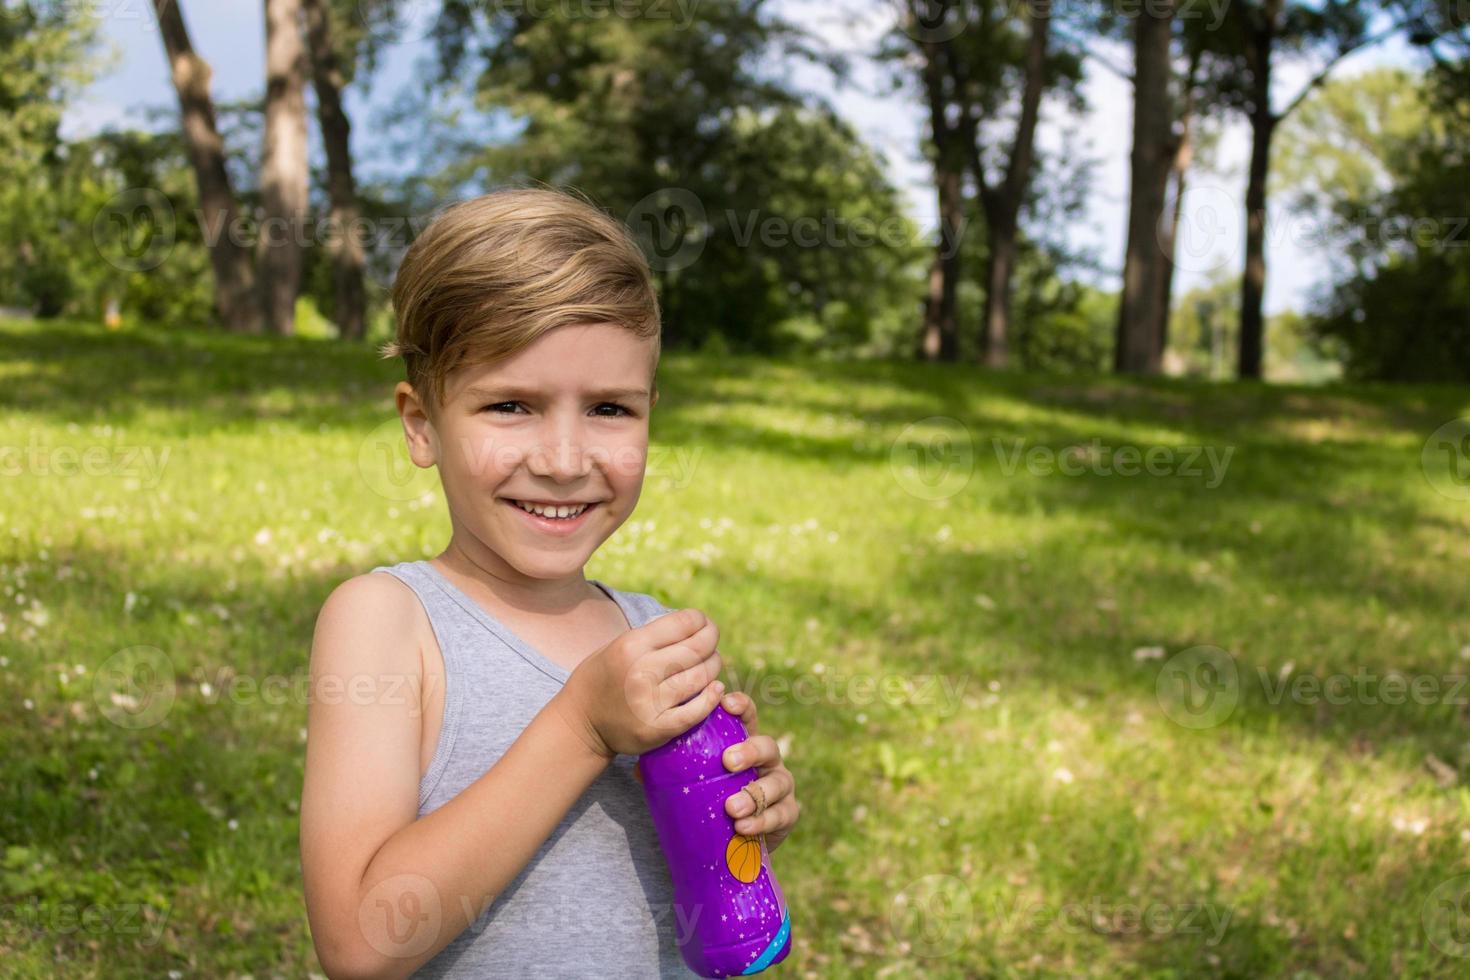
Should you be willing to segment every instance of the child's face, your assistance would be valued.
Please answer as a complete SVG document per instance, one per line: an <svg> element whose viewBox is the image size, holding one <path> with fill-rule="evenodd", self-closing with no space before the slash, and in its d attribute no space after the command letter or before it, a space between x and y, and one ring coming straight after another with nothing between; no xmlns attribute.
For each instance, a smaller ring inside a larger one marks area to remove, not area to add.
<svg viewBox="0 0 1470 980"><path fill-rule="evenodd" d="M447 380L444 404L434 425L436 460L457 535L468 535L461 543L489 561L489 552L529 579L553 579L578 576L589 557L632 513L640 494L646 465L653 370L653 342L615 325L601 323L555 328L511 359L491 366L467 366L452 372ZM527 513L518 503L590 505L576 518L549 518Z"/></svg>

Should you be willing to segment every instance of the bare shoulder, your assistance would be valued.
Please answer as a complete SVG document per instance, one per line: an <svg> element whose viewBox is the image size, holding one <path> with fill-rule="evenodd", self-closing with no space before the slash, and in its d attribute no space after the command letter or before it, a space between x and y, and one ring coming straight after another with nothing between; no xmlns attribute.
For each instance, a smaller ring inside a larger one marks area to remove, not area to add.
<svg viewBox="0 0 1470 980"><path fill-rule="evenodd" d="M429 622L417 596L406 583L388 573L368 572L347 579L335 588L325 601L318 615L313 646L313 660L320 666L340 666L417 668L420 662L420 645Z"/></svg>

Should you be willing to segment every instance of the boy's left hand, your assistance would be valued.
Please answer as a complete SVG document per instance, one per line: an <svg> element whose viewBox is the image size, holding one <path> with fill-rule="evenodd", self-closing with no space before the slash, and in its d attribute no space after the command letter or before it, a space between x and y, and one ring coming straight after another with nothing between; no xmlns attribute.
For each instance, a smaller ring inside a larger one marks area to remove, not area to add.
<svg viewBox="0 0 1470 980"><path fill-rule="evenodd" d="M732 691L724 695L720 706L741 720L749 738L726 749L723 760L728 771L736 772L755 767L760 776L750 783L753 792L740 791L726 799L725 808L728 815L736 819L735 830L749 837L765 834L767 851L772 853L789 834L799 818L801 806L794 794L794 776L784 765L779 747L773 737L758 734L756 704L745 692ZM759 796L763 789L767 805L760 817L753 816L756 806L752 794Z"/></svg>

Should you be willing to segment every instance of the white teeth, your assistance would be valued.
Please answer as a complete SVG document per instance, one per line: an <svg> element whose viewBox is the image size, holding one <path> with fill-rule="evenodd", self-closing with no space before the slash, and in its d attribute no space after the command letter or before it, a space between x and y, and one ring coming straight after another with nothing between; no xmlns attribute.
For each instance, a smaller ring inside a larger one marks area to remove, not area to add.
<svg viewBox="0 0 1470 980"><path fill-rule="evenodd" d="M545 517L556 519L564 519L577 516L586 509L587 505L545 507L541 505L531 504L515 500L516 505L525 511Z"/></svg>

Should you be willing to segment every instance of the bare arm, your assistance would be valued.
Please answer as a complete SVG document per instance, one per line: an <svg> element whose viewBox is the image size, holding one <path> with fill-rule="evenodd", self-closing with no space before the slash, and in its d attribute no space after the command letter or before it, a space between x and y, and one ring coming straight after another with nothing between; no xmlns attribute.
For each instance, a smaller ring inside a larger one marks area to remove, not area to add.
<svg viewBox="0 0 1470 980"><path fill-rule="evenodd" d="M319 617L312 653L312 702L309 709L306 773L301 811L301 849L308 913L321 964L331 977L405 977L468 927L524 866L610 759L593 751L558 711L541 711L491 769L451 801L419 820L417 816L420 745L419 689L423 672L409 604L418 602L407 587L385 575L370 574L346 582L330 596Z"/></svg>
<svg viewBox="0 0 1470 980"><path fill-rule="evenodd" d="M421 730L418 691L422 684L418 599L404 584L384 574L365 574L335 589L319 615L312 653L306 772L301 811L301 852L308 915L319 960L332 978L397 978L409 975L469 926L513 879L618 751L637 753L690 728L710 712L719 698L717 630L697 609L666 616L627 634L586 660L491 769L441 808L417 818Z"/></svg>

